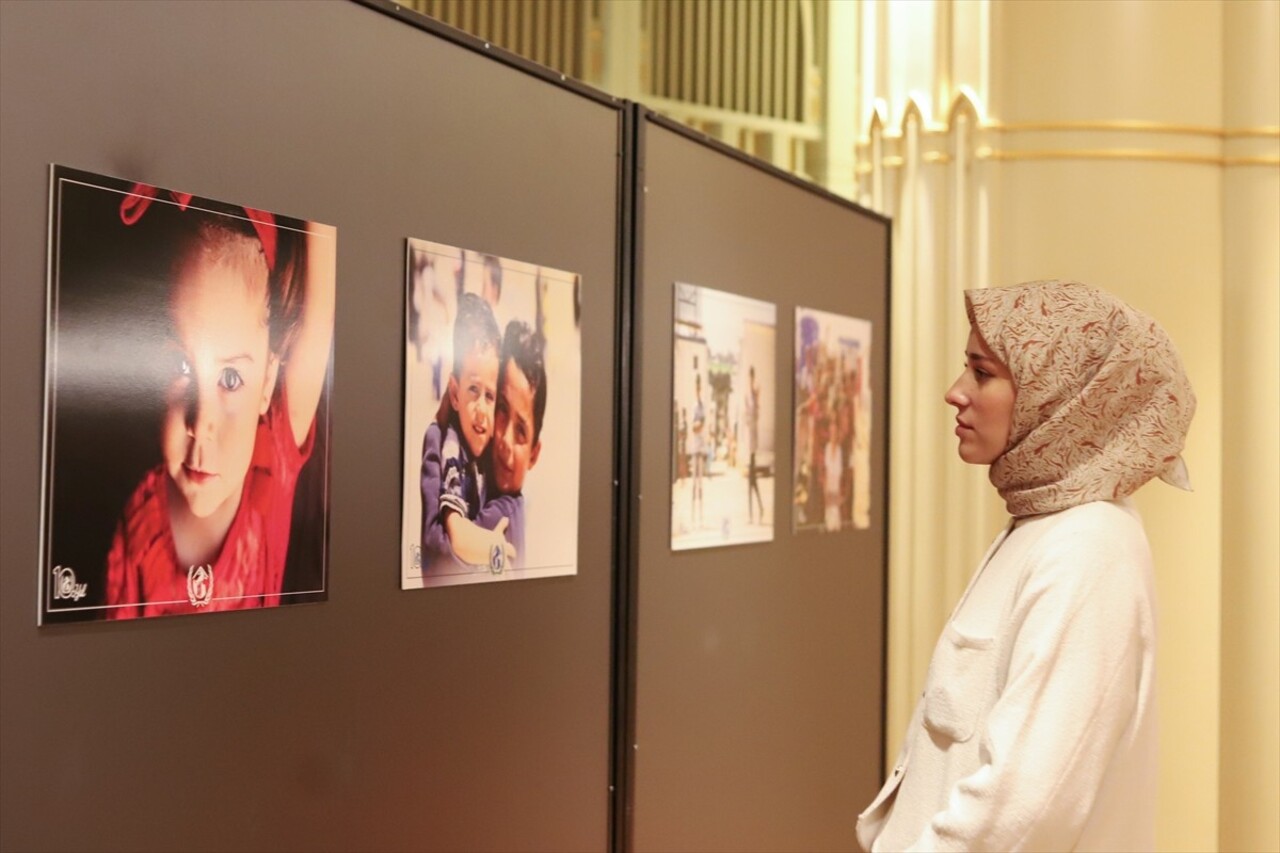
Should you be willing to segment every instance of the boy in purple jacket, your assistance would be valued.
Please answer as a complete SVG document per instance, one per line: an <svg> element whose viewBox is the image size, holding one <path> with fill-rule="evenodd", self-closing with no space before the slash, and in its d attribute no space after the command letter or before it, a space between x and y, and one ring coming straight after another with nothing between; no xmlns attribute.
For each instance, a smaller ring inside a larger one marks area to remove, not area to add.
<svg viewBox="0 0 1280 853"><path fill-rule="evenodd" d="M497 373L498 389L493 421L493 438L476 471L482 484L482 504L479 511L464 518L457 514L447 518L447 546L454 559L469 566L484 566L496 574L506 569L523 567L525 556L525 534L522 487L527 471L536 465L541 449L540 439L547 394L543 338L522 321L512 320L507 326L501 349L500 366Z"/></svg>

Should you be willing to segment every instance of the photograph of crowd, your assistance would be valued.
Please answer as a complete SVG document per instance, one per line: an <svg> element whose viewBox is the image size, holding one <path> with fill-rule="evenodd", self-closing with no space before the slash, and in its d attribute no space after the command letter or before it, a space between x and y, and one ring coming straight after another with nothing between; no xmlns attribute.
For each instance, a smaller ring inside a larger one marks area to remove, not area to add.
<svg viewBox="0 0 1280 853"><path fill-rule="evenodd" d="M796 318L793 531L837 531L850 528L865 529L870 526L870 454L871 394L869 378L872 330L870 321L804 308L796 308Z"/></svg>
<svg viewBox="0 0 1280 853"><path fill-rule="evenodd" d="M675 283L673 352L671 544L674 551L772 540L774 522L776 305L713 289L679 282Z"/></svg>
<svg viewBox="0 0 1280 853"><path fill-rule="evenodd" d="M318 602L326 599L331 359L335 301L336 231L333 227L177 191L56 166L52 170L40 623L144 618Z"/></svg>
<svg viewBox="0 0 1280 853"><path fill-rule="evenodd" d="M581 394L579 275L466 249L411 238L407 244L405 353L405 417L401 585L405 589L525 579L576 574Z"/></svg>

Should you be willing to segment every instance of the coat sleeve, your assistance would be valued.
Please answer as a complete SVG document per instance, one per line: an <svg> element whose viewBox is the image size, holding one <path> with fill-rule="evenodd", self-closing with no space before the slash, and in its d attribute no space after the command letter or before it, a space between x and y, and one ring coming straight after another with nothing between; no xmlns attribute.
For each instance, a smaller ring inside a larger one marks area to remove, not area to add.
<svg viewBox="0 0 1280 853"><path fill-rule="evenodd" d="M478 514L475 520L476 524L488 530L493 530L501 519L506 518L509 523L505 538L514 545L518 543L513 540L514 528L514 518L520 509L520 497L516 495L498 495L488 500Z"/></svg>
<svg viewBox="0 0 1280 853"><path fill-rule="evenodd" d="M440 427L433 422L425 431L420 476L420 487L422 503L421 538L422 561L425 568L441 557L452 557L452 549L445 529L441 502L443 479L442 436Z"/></svg>
<svg viewBox="0 0 1280 853"><path fill-rule="evenodd" d="M1080 836L1115 751L1135 718L1145 651L1153 643L1149 593L1150 555L1139 529L1140 548L1129 537L1112 537L1066 525L1047 534L1018 592L1008 629L1014 633L1007 675L980 732L980 768L954 785L944 810L934 815L924 832L909 849L923 851L1072 849ZM925 725L936 731L939 727L926 701Z"/></svg>

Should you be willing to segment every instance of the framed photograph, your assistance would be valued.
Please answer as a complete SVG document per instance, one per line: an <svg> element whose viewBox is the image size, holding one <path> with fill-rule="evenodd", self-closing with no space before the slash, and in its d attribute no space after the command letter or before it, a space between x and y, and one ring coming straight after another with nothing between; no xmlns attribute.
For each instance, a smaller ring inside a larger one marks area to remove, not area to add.
<svg viewBox="0 0 1280 853"><path fill-rule="evenodd" d="M774 304L679 281L675 285L673 352L671 498L671 549L684 550L773 540L774 521L776 308Z"/></svg>
<svg viewBox="0 0 1280 853"><path fill-rule="evenodd" d="M568 272L467 249L410 238L407 247L405 355L405 419L401 585L405 589L516 580L577 574L581 409L580 276Z"/></svg>
<svg viewBox="0 0 1280 853"><path fill-rule="evenodd" d="M796 309L794 396L794 449L793 530L835 532L849 528L864 529L870 528L870 441L872 397L870 384L872 328L871 321L800 307Z"/></svg>
<svg viewBox="0 0 1280 853"><path fill-rule="evenodd" d="M124 619L276 606L326 599L331 358L335 289L336 230L330 226L177 191L54 166L51 181L40 623Z"/></svg>

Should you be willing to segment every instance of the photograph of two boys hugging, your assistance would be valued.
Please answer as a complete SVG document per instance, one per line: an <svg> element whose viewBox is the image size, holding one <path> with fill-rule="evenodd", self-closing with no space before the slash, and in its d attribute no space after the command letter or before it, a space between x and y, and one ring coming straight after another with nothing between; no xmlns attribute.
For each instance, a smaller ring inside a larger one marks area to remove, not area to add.
<svg viewBox="0 0 1280 853"><path fill-rule="evenodd" d="M434 419L425 430L420 477L422 504L421 556L423 575L445 575L484 571L496 574L525 566L523 485L527 473L538 461L547 395L544 339L522 320L511 320L501 333L490 305L479 294L460 294L453 332L453 362L445 393Z"/></svg>

